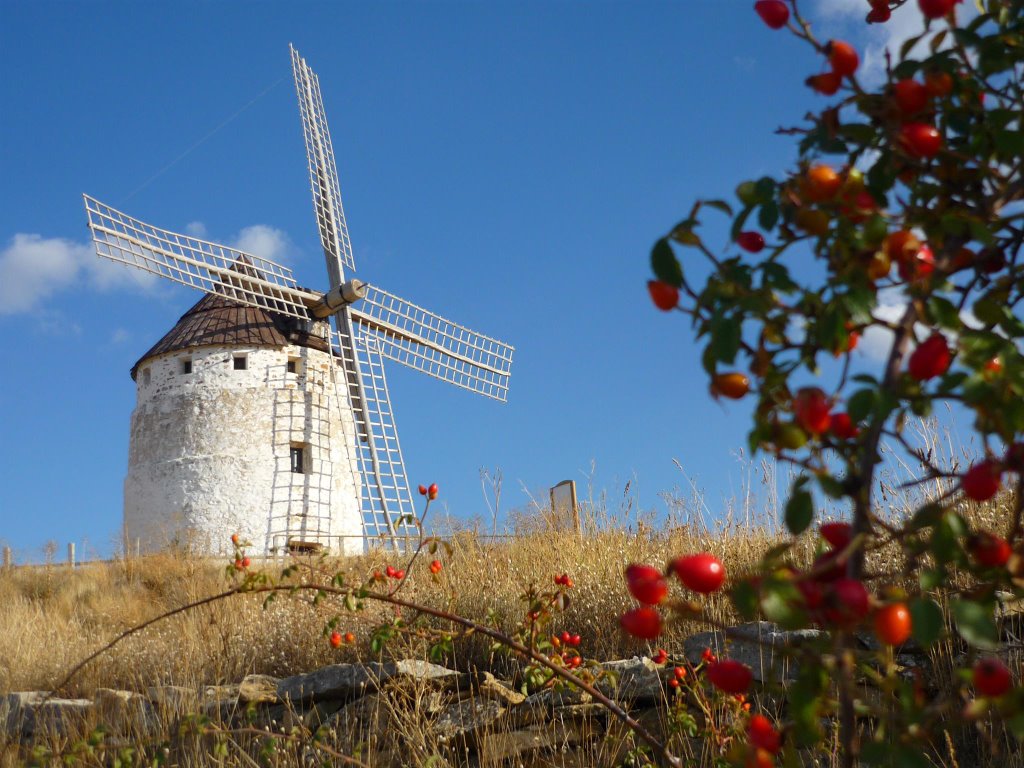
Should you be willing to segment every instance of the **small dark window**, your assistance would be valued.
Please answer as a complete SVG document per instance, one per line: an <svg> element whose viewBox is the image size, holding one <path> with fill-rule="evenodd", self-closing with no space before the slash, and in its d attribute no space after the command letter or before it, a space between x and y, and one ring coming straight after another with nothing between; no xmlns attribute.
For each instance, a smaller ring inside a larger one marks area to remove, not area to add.
<svg viewBox="0 0 1024 768"><path fill-rule="evenodd" d="M145 368L143 372L143 386L149 386L151 379L151 372L149 368Z"/></svg>
<svg viewBox="0 0 1024 768"><path fill-rule="evenodd" d="M305 473L305 447L301 445L293 445L290 449L290 464L292 473Z"/></svg>
<svg viewBox="0 0 1024 768"><path fill-rule="evenodd" d="M182 373L186 375L191 374L193 370L193 363L191 358L182 361Z"/></svg>
<svg viewBox="0 0 1024 768"><path fill-rule="evenodd" d="M234 370L247 370L247 357L243 355L241 356L236 356L233 358Z"/></svg>
<svg viewBox="0 0 1024 768"><path fill-rule="evenodd" d="M288 360L287 365L287 372L293 374L297 373L297 362L294 360Z"/></svg>

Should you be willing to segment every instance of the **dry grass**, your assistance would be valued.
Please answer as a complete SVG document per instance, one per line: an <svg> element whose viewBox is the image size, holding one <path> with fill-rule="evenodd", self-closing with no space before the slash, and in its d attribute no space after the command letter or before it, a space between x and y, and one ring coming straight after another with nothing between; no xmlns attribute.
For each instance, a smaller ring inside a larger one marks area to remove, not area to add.
<svg viewBox="0 0 1024 768"><path fill-rule="evenodd" d="M570 573L576 584L568 610L556 620L555 629L580 633L584 657L602 659L624 658L651 650L617 631L617 616L634 604L624 587L623 568L631 562L663 563L680 552L709 551L721 557L734 577L753 570L766 550L780 542L774 509L755 514L749 502L733 505L718 524L707 524L707 507L696 490L687 498L669 497L669 524L657 527L638 508L628 489L613 514L608 497L584 500L584 534L550 530L540 514L515 514L516 536L493 541L468 530L450 535L452 550L438 584L428 575L426 558L420 558L404 590L405 596L485 623L490 613L505 630L520 623L524 609L521 596L531 584L548 587L555 573ZM226 589L224 563L167 554L84 565L72 570L58 564L0 570L0 692L53 689L76 663L126 629L169 610ZM99 687L142 691L157 683L191 687L236 682L251 672L283 677L328 664L367 658L369 629L389 614L378 606L360 615L345 614L343 630L353 630L361 642L333 652L323 638L324 622L339 609L328 601L315 606L300 597L281 598L266 607L254 596L241 596L171 618L123 642L84 668L60 693L88 698ZM423 697L397 709L387 696L375 700L390 744L380 743L381 734L367 731L349 734L345 748L395 749L404 743L408 764L426 765L439 748L422 725L430 718L425 691ZM516 661L493 655L484 637L459 640L447 664L458 669L480 668L514 674ZM966 506L962 511L973 526L1005 533L1009 528L1010 502L1004 497L991 504ZM388 563L384 552L326 563L347 574L350 584ZM574 764L613 765L622 760L622 733L617 740L599 740ZM885 516L903 517L914 505L894 476L882 492ZM658 644L678 653L685 637L710 626L691 622L671 624ZM952 681L959 650L948 643L932 652L940 674ZM388 647L390 656L424 658L428 650L425 641L406 638ZM902 563L891 550L877 553L868 564L871 571L894 574ZM791 553L795 565L806 566L814 555L815 538L809 533L798 540ZM715 623L736 620L726 597L711 597L706 612ZM189 764L202 764L206 744L196 739ZM240 758L222 765L251 765L251 758ZM283 761L285 765L302 763L298 752ZM761 484L775 484L762 465ZM593 725L617 733L617 722ZM694 765L710 764L696 754Z"/></svg>

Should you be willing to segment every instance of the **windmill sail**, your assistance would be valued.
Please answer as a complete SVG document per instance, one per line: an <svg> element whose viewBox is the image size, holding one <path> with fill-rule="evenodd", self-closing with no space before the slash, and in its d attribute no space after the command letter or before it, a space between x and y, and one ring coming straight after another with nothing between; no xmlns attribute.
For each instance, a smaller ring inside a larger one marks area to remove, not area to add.
<svg viewBox="0 0 1024 768"><path fill-rule="evenodd" d="M373 335L343 331L334 334L336 349L341 353L340 366L345 373L344 382L355 419L357 436L356 453L361 480L360 502L365 536L369 542L376 541L403 550L406 544L418 540L419 534L414 523L415 510L399 441L384 370L383 359L378 339ZM339 326L345 328L348 324L345 317L339 317Z"/></svg>
<svg viewBox="0 0 1024 768"><path fill-rule="evenodd" d="M305 320L309 318L308 307L320 300L320 295L299 289L288 268L266 259L218 244L154 227L114 209L87 195L83 195L89 224L96 250L99 256L134 267L187 286L253 306Z"/></svg>
<svg viewBox="0 0 1024 768"><path fill-rule="evenodd" d="M345 267L354 270L354 260L341 200L340 187L333 149L324 110L317 76L300 56L294 47L290 46L292 64L306 147L314 210L326 259L332 289L342 283Z"/></svg>
<svg viewBox="0 0 1024 768"><path fill-rule="evenodd" d="M473 392L504 402L507 398L511 365L514 349L511 345L483 335L457 324L374 286L369 286L365 297L358 307L351 309L351 315L364 332L378 338L381 353L387 358Z"/></svg>

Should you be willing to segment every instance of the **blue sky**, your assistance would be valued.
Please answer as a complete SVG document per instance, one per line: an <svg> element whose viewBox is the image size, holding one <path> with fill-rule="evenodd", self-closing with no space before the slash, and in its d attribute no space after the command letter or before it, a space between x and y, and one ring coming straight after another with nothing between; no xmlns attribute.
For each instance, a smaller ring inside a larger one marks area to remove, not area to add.
<svg viewBox="0 0 1024 768"><path fill-rule="evenodd" d="M310 203L304 149L288 56L291 41L320 76L360 278L517 347L509 403L500 405L399 367L388 367L389 381L411 483L438 481L446 510L454 518L488 517L478 471L500 469L504 476L503 511L527 505L530 496L567 477L618 499L627 480L641 508L664 512L660 493L697 483L714 515L739 493L747 472L736 458L748 428L749 406L713 404L684 319L658 313L646 298L647 249L701 197L727 196L745 178L783 171L796 157L790 141L773 133L822 103L801 84L822 65L808 48L760 23L747 0L689 0L679 3L301 3L6 3L0 11L0 103L5 105L0 134L0 335L3 345L0 540L33 557L49 539L108 555L118 534L134 386L128 369L200 296L188 289L141 281L127 269L101 265L89 246L80 195L85 192L157 226L235 244L289 264L301 284L323 288L324 266ZM848 36L877 68L879 47L919 22L897 17L888 29L864 29L865 1L803 3L822 36Z"/></svg>

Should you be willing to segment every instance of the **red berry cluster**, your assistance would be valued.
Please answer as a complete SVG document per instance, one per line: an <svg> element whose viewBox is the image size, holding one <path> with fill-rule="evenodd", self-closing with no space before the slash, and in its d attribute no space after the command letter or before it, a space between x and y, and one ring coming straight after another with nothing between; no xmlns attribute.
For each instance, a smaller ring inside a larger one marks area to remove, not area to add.
<svg viewBox="0 0 1024 768"><path fill-rule="evenodd" d="M329 642L332 647L336 649L340 647L343 643L350 644L355 643L356 638L353 632L347 632L343 635L337 631L331 631L329 638Z"/></svg>
<svg viewBox="0 0 1024 768"><path fill-rule="evenodd" d="M396 569L392 566L388 565L385 570L385 573L388 578L392 578L398 580L404 579L406 574L404 569Z"/></svg>
<svg viewBox="0 0 1024 768"><path fill-rule="evenodd" d="M422 484L418 486L418 491L421 496L425 496L430 500L434 500L437 498L439 489L437 483L432 483L429 487Z"/></svg>
<svg viewBox="0 0 1024 768"><path fill-rule="evenodd" d="M628 589L633 597L644 605L620 616L620 624L627 633L642 639L653 639L661 633L661 616L653 606L661 604L668 596L667 574L675 574L685 587L705 595L715 592L722 586L726 575L724 567L718 559L707 552L675 559L669 563L666 575L651 565L633 564L627 567L625 574Z"/></svg>
<svg viewBox="0 0 1024 768"><path fill-rule="evenodd" d="M559 586L563 586L568 589L572 588L574 586L574 582L568 574L562 574L554 576L554 583Z"/></svg>

